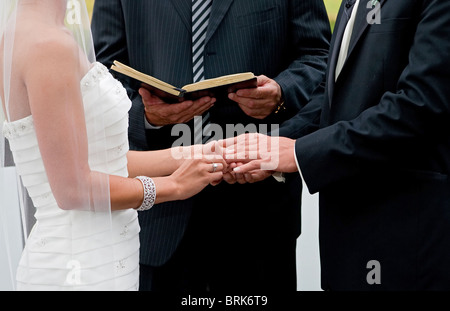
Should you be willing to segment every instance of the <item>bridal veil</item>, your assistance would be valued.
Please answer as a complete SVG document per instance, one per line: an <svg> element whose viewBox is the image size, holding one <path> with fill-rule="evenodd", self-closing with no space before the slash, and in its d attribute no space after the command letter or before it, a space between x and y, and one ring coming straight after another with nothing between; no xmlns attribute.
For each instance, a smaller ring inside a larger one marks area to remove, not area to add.
<svg viewBox="0 0 450 311"><path fill-rule="evenodd" d="M25 20L21 8L34 2L61 7L63 11L64 26L78 44L76 53L79 53L80 64L74 64L74 71L84 62L92 65L96 62L90 27L90 21L84 0L1 0L0 5L0 91L0 165L0 263L6 271L1 272L3 278L5 272L13 290L19 258L33 225L31 221L36 210L29 196L39 197L40 192L45 193L44 189L32 187L34 175L27 175L27 181L21 177L21 172L14 167L21 161L21 155L27 153L27 146L23 146L24 150L15 150L15 158L11 155L8 142L1 130L4 122L14 122L20 119L24 119L35 114L21 91L23 82L18 75L20 54L28 53L19 48L24 40L36 40L36 35L24 34L20 26ZM68 196L76 196L78 200L73 200L73 206L66 206L62 212L70 214L73 220L70 224L71 229L58 231L65 237L63 245L59 246L67 259L63 268L66 278L65 286L68 290L83 289L83 283L91 267L99 261L114 260L113 243L108 242L111 238L111 214L108 175L101 172L92 176L88 182L83 172L85 163L80 158L86 158L87 149L94 144L97 151L94 158L89 157L89 166L93 163L107 163L106 136L104 130L102 114L95 117L94 127L95 136L88 146L86 137L70 147L70 153L63 157L47 156L47 161L44 161L45 173L51 171L55 175L55 168L59 168L56 176L50 179L49 188L52 196L57 187L60 194L62 188ZM71 109L57 117L64 121L61 126L71 128L72 133L86 133L87 129L79 127L80 121L70 113ZM82 105L82 101L75 101L62 95L59 106ZM26 269L20 273L33 273L33 257L24 258ZM95 255L80 254L78 249L86 249L86 237L90 238L88 248L96 249ZM104 278L114 278L114 268L111 264L111 270L103 270ZM56 154L61 154L58 149L64 145L62 141L53 145ZM38 136L38 147L47 142L45 137ZM42 197L42 202L33 201L35 205L45 204L46 197ZM46 243L45 232L41 232L42 243ZM64 225L56 222L49 225L55 227ZM107 290L114 290L114 281L109 288L103 288ZM45 111L39 111L41 120ZM51 117L47 122L56 122Z"/></svg>

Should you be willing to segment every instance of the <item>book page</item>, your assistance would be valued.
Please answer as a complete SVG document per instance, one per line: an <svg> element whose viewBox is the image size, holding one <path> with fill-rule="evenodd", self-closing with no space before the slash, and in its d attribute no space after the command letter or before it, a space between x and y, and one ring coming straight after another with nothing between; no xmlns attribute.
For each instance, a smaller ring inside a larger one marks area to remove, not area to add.
<svg viewBox="0 0 450 311"><path fill-rule="evenodd" d="M220 86L250 80L256 77L252 72L244 72L246 73L241 73L228 75L210 79L208 79L198 82L191 84L186 85L181 88L187 92L189 92Z"/></svg>

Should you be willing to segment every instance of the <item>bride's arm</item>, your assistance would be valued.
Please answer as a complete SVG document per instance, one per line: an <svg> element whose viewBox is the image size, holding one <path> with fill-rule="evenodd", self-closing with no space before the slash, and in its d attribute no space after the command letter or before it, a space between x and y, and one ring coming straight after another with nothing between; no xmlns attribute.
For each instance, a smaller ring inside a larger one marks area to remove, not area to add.
<svg viewBox="0 0 450 311"><path fill-rule="evenodd" d="M129 151L127 155L128 161L128 172L130 177L135 177L141 175L154 177L170 175L180 167L184 160L173 153L175 149L164 149L166 150L148 151L143 152L139 151Z"/></svg>
<svg viewBox="0 0 450 311"><path fill-rule="evenodd" d="M52 192L61 209L85 209L89 204L85 199L90 196L91 184L102 179L91 175L88 160L88 149L86 127L80 87L82 72L79 55L74 44L68 37L54 31L52 33L48 33L30 48L28 55L20 55L17 62L16 69L22 71L22 78L24 82L33 119L40 152Z"/></svg>
<svg viewBox="0 0 450 311"><path fill-rule="evenodd" d="M60 208L69 210L74 209L85 209L90 202L85 202L96 189L100 189L102 181L109 180L110 196L103 200L110 200L112 209L116 210L139 207L143 200L144 194L141 182L134 178L125 178L113 175L109 176L90 170L88 162L88 148L86 126L80 86L80 82L85 70L79 69L80 61L73 44L60 39L44 42L23 58L22 77L26 88L42 158L53 194ZM184 199L197 193L210 183L222 178L222 172L210 173L211 163L202 159L177 162L165 161L169 150L139 155L131 152L131 177L138 175L173 175L154 178L157 194L156 203ZM153 171L147 169L152 167L157 169Z"/></svg>

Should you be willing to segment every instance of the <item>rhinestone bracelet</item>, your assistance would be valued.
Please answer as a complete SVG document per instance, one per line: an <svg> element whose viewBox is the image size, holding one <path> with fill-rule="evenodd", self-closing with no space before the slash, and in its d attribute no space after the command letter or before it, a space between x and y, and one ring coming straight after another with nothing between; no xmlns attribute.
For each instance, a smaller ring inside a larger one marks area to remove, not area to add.
<svg viewBox="0 0 450 311"><path fill-rule="evenodd" d="M139 176L135 178L139 180L140 180L143 186L144 190L144 198L143 202L140 207L136 208L137 211L144 211L148 210L152 208L155 202L156 198L156 189L155 185L153 181L150 177L143 176Z"/></svg>

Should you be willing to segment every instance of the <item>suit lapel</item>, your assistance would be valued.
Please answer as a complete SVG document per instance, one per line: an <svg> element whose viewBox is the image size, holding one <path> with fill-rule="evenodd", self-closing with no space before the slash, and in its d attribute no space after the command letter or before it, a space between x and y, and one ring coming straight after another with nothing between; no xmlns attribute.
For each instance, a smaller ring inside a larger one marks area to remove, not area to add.
<svg viewBox="0 0 450 311"><path fill-rule="evenodd" d="M331 101L333 96L333 90L335 82L335 74L334 74L340 49L340 45L341 39L345 29L343 17L343 13L345 4L344 1L341 5L339 12L337 16L335 27L333 34L333 36L330 47L330 52L328 64L327 69L327 83L329 104L331 105Z"/></svg>
<svg viewBox="0 0 450 311"><path fill-rule="evenodd" d="M356 45L358 43L369 24L366 18L369 11L368 10L365 0L360 0L354 25L348 51L347 60L350 56ZM340 46L333 43L330 57L330 61L328 71L327 81L328 85L328 97L330 106L332 101L335 82L335 77L334 73L336 67L338 54L340 50ZM381 8L387 0L379 0ZM345 4L342 4L341 8L342 10L342 6ZM345 62L344 67L345 69Z"/></svg>
<svg viewBox="0 0 450 311"><path fill-rule="evenodd" d="M225 15L228 11L233 1L234 0L213 0L212 9L209 21L208 29L205 44L206 45L222 21Z"/></svg>
<svg viewBox="0 0 450 311"><path fill-rule="evenodd" d="M369 10L364 0L361 0L361 2L358 8L358 10L352 35L349 46L347 59L349 56L350 58L351 53L364 32L367 28L369 24L367 21L367 15L369 12ZM379 0L380 4L380 7L384 6L382 5L388 0Z"/></svg>
<svg viewBox="0 0 450 311"><path fill-rule="evenodd" d="M179 16L186 28L191 34L192 31L192 25L191 27L192 21L192 1L190 0L170 0L172 3Z"/></svg>

